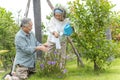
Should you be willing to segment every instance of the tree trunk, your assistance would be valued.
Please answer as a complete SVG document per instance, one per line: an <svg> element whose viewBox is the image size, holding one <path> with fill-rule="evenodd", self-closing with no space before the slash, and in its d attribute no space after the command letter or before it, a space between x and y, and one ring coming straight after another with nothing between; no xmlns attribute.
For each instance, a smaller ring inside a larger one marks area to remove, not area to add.
<svg viewBox="0 0 120 80"><path fill-rule="evenodd" d="M36 37L38 41L42 43L42 34L41 21L41 11L40 0L33 0L33 5L34 17L35 31ZM41 52L42 54L42 52L41 51L37 53L39 59L42 55Z"/></svg>
<svg viewBox="0 0 120 80"><path fill-rule="evenodd" d="M94 71L98 71L99 70L99 66L96 62L96 60L94 60Z"/></svg>

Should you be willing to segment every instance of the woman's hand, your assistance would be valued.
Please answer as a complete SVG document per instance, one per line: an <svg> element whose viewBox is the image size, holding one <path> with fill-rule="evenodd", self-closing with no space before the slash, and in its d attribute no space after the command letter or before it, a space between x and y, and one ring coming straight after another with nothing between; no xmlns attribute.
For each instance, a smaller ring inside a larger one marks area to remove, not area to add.
<svg viewBox="0 0 120 80"><path fill-rule="evenodd" d="M53 32L53 34L57 39L59 37L59 33L57 32Z"/></svg>

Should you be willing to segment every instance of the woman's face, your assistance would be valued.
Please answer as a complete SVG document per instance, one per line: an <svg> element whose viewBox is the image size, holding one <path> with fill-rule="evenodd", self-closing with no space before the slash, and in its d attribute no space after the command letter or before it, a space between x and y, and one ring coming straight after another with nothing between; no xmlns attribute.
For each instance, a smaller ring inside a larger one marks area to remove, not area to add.
<svg viewBox="0 0 120 80"><path fill-rule="evenodd" d="M56 19L60 20L58 21L63 21L64 17L63 19L63 15L59 13L55 13L55 15L54 15Z"/></svg>

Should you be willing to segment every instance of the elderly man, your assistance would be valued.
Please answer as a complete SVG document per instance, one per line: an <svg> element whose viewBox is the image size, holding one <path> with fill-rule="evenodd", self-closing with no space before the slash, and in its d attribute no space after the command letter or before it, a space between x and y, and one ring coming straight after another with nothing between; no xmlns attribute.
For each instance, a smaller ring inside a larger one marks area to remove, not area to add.
<svg viewBox="0 0 120 80"><path fill-rule="evenodd" d="M17 78L18 76L20 80L24 80L28 78L29 73L34 72L35 68L36 58L36 52L40 50L46 52L48 51L48 47L47 44L42 44L37 41L32 31L31 32L32 28L32 24L33 26L31 19L29 18L23 18L21 21L21 26L20 24L21 29L17 32L15 39L16 53L16 54L13 67L12 74L17 76ZM15 71L15 75L14 73Z"/></svg>

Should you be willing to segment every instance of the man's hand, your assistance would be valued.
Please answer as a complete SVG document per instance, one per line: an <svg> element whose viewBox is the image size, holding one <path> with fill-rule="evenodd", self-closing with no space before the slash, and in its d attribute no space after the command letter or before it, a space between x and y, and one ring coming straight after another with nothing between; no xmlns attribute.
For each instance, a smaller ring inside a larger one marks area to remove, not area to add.
<svg viewBox="0 0 120 80"><path fill-rule="evenodd" d="M16 76L16 72L11 72L12 77L13 76Z"/></svg>
<svg viewBox="0 0 120 80"><path fill-rule="evenodd" d="M48 47L46 47L43 45L39 46L38 47L37 45L36 50L40 50L44 52L48 52Z"/></svg>
<svg viewBox="0 0 120 80"><path fill-rule="evenodd" d="M49 47L48 43L44 43L43 46L48 47Z"/></svg>

